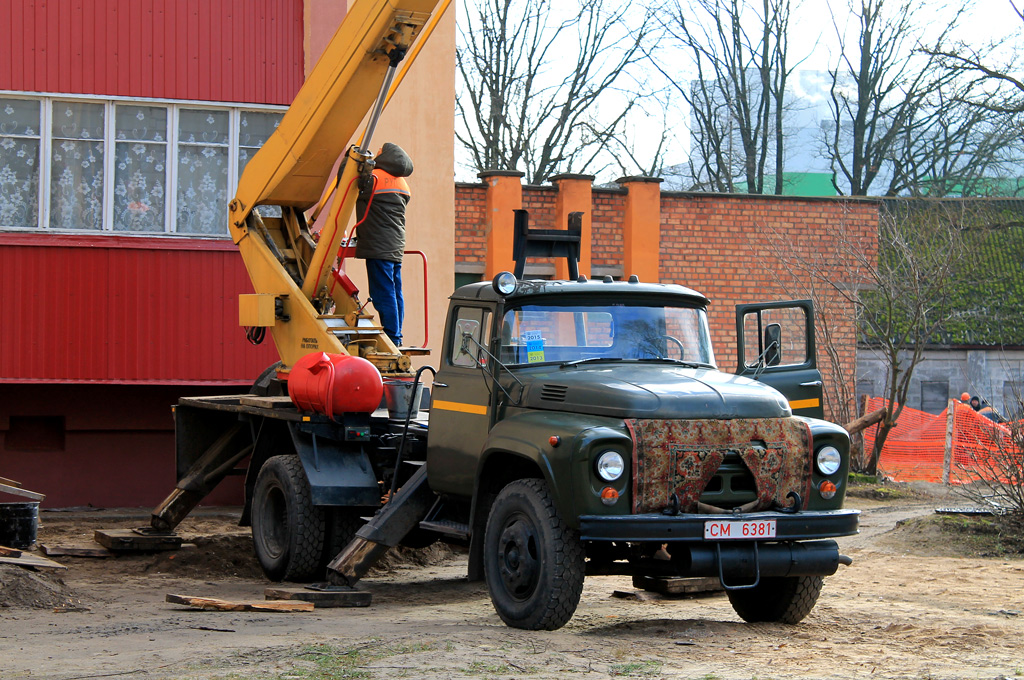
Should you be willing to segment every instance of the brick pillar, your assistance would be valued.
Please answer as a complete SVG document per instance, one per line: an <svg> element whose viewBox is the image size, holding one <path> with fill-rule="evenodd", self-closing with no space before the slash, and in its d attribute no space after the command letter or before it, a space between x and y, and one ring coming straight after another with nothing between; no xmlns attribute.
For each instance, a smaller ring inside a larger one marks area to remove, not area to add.
<svg viewBox="0 0 1024 680"><path fill-rule="evenodd" d="M660 259L661 205L660 178L644 177L624 177L615 181L628 190L626 202L623 229L623 277L627 278L631 275L637 275L642 282L660 283L659 263Z"/></svg>
<svg viewBox="0 0 1024 680"><path fill-rule="evenodd" d="M558 188L555 213L555 228L567 229L569 214L573 212L583 212L579 273L590 278L591 270L592 230L591 226L592 204L592 183L595 177L591 175L571 174L561 174L550 177L550 181ZM555 261L555 279L568 279L568 268L564 258Z"/></svg>
<svg viewBox="0 0 1024 680"><path fill-rule="evenodd" d="M498 273L505 270L512 271L514 267L513 257L514 211L522 208L522 186L521 179L525 176L524 172L491 170L479 173L478 177L486 184L485 219L486 249L485 254L485 280L491 279Z"/></svg>

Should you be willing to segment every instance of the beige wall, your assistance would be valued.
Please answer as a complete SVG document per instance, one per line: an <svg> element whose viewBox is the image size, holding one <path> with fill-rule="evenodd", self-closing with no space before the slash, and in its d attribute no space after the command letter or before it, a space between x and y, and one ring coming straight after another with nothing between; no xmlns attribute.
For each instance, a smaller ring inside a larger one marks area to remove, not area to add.
<svg viewBox="0 0 1024 680"><path fill-rule="evenodd" d="M448 298L454 286L454 177L455 7L454 2L415 61L382 117L370 146L375 151L386 141L401 145L413 158L415 170L409 181L413 196L407 215L407 249L424 251L429 263L429 346L434 352L425 363L437 364ZM306 46L306 69L307 75L344 17L346 3L335 0L305 0ZM406 345L422 345L425 337L423 321L423 269L417 256L407 256L403 268L403 285L406 309L404 336ZM349 260L346 269L362 292L366 290L363 262Z"/></svg>

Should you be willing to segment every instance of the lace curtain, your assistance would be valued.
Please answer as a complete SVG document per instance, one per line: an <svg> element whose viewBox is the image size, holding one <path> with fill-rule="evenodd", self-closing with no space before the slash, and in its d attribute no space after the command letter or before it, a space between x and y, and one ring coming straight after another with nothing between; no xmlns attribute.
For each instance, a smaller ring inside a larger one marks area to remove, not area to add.
<svg viewBox="0 0 1024 680"><path fill-rule="evenodd" d="M241 177L246 166L259 149L277 128L283 114L262 112L242 111L240 115L239 127L238 176ZM281 209L277 206L265 205L259 207L260 214L265 217L281 217Z"/></svg>
<svg viewBox="0 0 1024 680"><path fill-rule="evenodd" d="M50 191L50 227L60 229L101 229L103 212L104 118L104 106L100 104L69 102L54 102L51 133L52 141Z"/></svg>
<svg viewBox="0 0 1024 680"><path fill-rule="evenodd" d="M116 109L113 229L117 231L165 232L165 182L167 159L167 110L163 108L118 105Z"/></svg>
<svg viewBox="0 0 1024 680"><path fill-rule="evenodd" d="M179 126L176 230L180 233L222 234L227 232L227 206L229 113L225 112L182 109L179 115Z"/></svg>
<svg viewBox="0 0 1024 680"><path fill-rule="evenodd" d="M39 101L6 99L0 102L0 226L17 227L37 227L39 222L38 207L40 135L40 106Z"/></svg>

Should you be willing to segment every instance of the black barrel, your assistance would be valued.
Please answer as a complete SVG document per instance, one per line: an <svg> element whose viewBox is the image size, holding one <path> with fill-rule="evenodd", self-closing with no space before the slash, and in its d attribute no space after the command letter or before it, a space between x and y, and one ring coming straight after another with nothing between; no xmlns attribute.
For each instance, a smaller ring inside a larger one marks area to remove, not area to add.
<svg viewBox="0 0 1024 680"><path fill-rule="evenodd" d="M0 545L18 549L26 549L31 547L37 539L39 510L39 502L24 502L22 503L0 503Z"/></svg>

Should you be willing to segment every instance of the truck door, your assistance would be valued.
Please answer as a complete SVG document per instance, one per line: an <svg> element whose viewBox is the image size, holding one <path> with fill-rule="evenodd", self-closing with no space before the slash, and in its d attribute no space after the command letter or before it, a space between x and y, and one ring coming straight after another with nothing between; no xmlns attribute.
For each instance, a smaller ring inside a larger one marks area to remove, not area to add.
<svg viewBox="0 0 1024 680"><path fill-rule="evenodd" d="M824 418L822 378L816 364L813 305L809 299L768 303L737 305L738 375L752 378L776 388L788 399L794 414L818 418Z"/></svg>
<svg viewBox="0 0 1024 680"><path fill-rule="evenodd" d="M493 313L491 309L454 302L449 317L439 370L434 381L429 423L427 464L429 484L435 491L463 494L472 493L480 449L489 431L491 396L490 359L485 349L489 346Z"/></svg>

